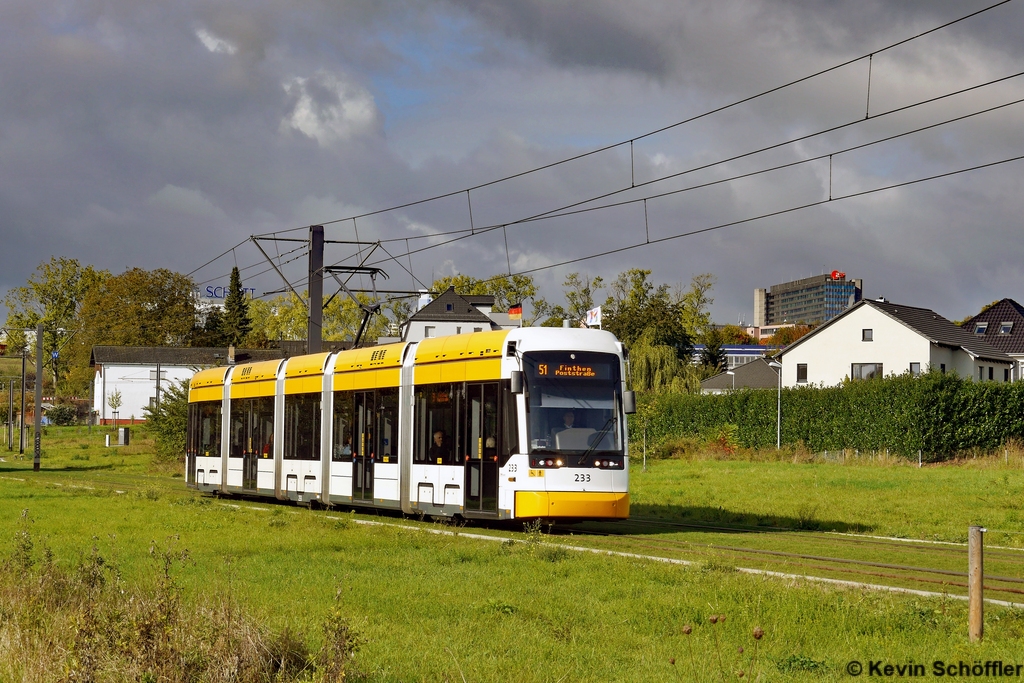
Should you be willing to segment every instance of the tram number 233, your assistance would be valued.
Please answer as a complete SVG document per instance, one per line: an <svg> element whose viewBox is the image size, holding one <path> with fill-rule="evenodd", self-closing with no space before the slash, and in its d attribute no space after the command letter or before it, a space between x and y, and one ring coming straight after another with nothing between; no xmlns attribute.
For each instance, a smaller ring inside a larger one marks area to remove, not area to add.
<svg viewBox="0 0 1024 683"><path fill-rule="evenodd" d="M578 473L574 475L576 482L591 482L591 475L588 473Z"/></svg>

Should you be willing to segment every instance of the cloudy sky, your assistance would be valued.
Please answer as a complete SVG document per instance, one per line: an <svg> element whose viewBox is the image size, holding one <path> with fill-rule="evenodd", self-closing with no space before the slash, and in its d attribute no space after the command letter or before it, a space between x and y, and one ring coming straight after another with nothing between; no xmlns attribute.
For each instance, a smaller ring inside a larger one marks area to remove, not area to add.
<svg viewBox="0 0 1024 683"><path fill-rule="evenodd" d="M461 0L385 3L368 0L225 2L109 0L5 0L0 9L0 292L21 284L40 262L61 254L117 272L133 266L191 272L248 236L336 220L471 187L628 140L874 51L994 3L990 1L613 0ZM392 254L434 246L408 258L379 264L392 276L385 286L404 289L453 272L485 276L509 269L519 272L821 201L829 197L829 159L662 197L663 193L831 153L831 194L836 197L1024 155L1024 104L1013 105L855 151L841 150L1024 98L1024 76L893 113L886 112L1024 71L1024 2L1017 0L873 57L869 104L867 59L682 126L604 152L470 192L474 227L509 226L444 245L437 234L471 227L466 194L326 227L328 240L381 239ZM549 299L559 300L559 285L569 271L609 277L629 267L651 268L657 282L684 283L701 271L716 275L713 312L718 323L752 319L752 289L837 269L864 280L866 295L934 309L953 319L973 313L983 304L1007 296L1023 301L1024 160L817 206L534 273ZM231 265L251 266L262 257L246 244L194 274L199 283L225 284ZM650 198L643 202L526 224L519 220L617 191L585 206ZM245 271L258 294L279 288L281 281L261 267ZM714 162L844 124L851 126L727 163ZM328 245L329 263L352 256L345 246ZM286 266L289 278L302 280L301 258ZM266 243L272 256L300 245Z"/></svg>

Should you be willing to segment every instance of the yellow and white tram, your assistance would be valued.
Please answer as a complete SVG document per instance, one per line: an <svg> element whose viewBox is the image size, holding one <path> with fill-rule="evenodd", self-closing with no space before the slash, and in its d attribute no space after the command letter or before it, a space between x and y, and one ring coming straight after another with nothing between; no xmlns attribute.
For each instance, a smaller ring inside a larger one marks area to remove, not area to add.
<svg viewBox="0 0 1024 683"><path fill-rule="evenodd" d="M629 509L626 413L633 411L633 393L626 390L623 346L607 331L561 328L524 328L450 336L205 370L196 374L190 384L186 468L187 484L201 491L229 494L274 496L278 499L391 509L406 513L486 519L574 519L627 518Z"/></svg>

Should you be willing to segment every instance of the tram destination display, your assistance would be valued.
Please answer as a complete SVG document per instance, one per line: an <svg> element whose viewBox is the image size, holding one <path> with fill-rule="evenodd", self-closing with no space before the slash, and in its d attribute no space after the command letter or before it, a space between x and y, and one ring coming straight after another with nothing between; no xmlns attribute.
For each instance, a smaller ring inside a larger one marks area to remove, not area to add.
<svg viewBox="0 0 1024 683"><path fill-rule="evenodd" d="M566 379L607 381L615 378L617 374L613 369L617 369L618 359L600 354L574 353L546 353L528 356L526 364L528 378L538 380L561 380Z"/></svg>

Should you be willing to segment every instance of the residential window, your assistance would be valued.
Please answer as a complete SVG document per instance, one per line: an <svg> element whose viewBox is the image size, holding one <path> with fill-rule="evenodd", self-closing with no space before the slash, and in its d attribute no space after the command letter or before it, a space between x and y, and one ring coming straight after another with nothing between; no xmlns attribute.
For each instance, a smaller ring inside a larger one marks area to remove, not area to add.
<svg viewBox="0 0 1024 683"><path fill-rule="evenodd" d="M797 364L797 383L807 383L807 364Z"/></svg>
<svg viewBox="0 0 1024 683"><path fill-rule="evenodd" d="M873 341L873 329L862 329L862 341L869 342Z"/></svg>
<svg viewBox="0 0 1024 683"><path fill-rule="evenodd" d="M983 381L984 377L984 367L979 365L978 370L978 377L979 381Z"/></svg>
<svg viewBox="0 0 1024 683"><path fill-rule="evenodd" d="M1002 322L1000 326L1000 334L1009 334L1012 332L1013 322Z"/></svg>
<svg viewBox="0 0 1024 683"><path fill-rule="evenodd" d="M912 376L919 376L921 373L921 364L918 362L912 362L909 369Z"/></svg>
<svg viewBox="0 0 1024 683"><path fill-rule="evenodd" d="M1003 381L1005 382L1009 382L1010 380L1010 371L1007 367L1007 369L1004 369L1004 377Z"/></svg>
<svg viewBox="0 0 1024 683"><path fill-rule="evenodd" d="M424 337L426 338L435 337L435 326L424 326Z"/></svg>
<svg viewBox="0 0 1024 683"><path fill-rule="evenodd" d="M944 363L942 364L940 364L940 372L944 375L946 371L946 367Z"/></svg>
<svg viewBox="0 0 1024 683"><path fill-rule="evenodd" d="M977 335L984 335L986 332L988 324L987 322L979 322L975 324L975 329L974 333Z"/></svg>
<svg viewBox="0 0 1024 683"><path fill-rule="evenodd" d="M883 367L882 363L855 363L851 365L851 379L856 380L865 380L883 377Z"/></svg>
<svg viewBox="0 0 1024 683"><path fill-rule="evenodd" d="M994 367L989 365L988 370L988 380L992 381L994 377Z"/></svg>
<svg viewBox="0 0 1024 683"><path fill-rule="evenodd" d="M456 329L456 334L461 334L462 332L462 328L461 326L457 326Z"/></svg>
<svg viewBox="0 0 1024 683"><path fill-rule="evenodd" d="M449 312L453 311L453 304L451 303L447 303L446 306L446 311Z"/></svg>
<svg viewBox="0 0 1024 683"><path fill-rule="evenodd" d="M475 332L481 332L483 328L479 327L474 327L473 330Z"/></svg>

